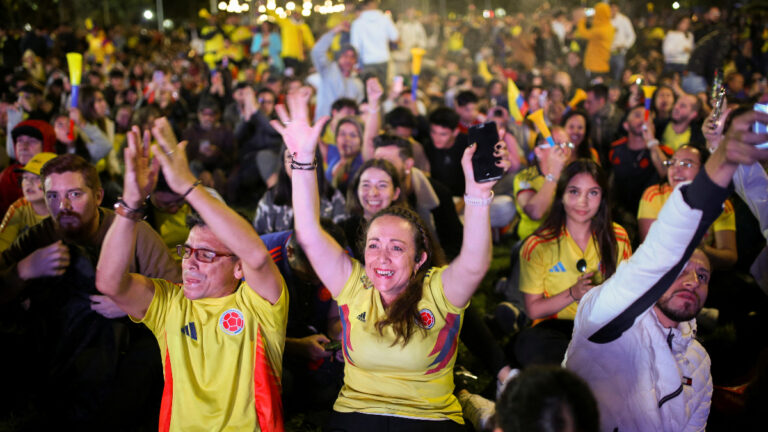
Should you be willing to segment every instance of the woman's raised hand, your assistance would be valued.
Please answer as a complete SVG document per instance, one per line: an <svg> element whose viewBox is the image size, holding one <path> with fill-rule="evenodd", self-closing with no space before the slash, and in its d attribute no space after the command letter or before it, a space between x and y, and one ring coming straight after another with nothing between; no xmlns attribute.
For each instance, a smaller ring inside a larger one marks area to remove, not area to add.
<svg viewBox="0 0 768 432"><path fill-rule="evenodd" d="M273 120L270 123L275 130L281 134L288 150L297 157L299 162L309 162L314 159L315 151L319 137L329 117L325 116L321 118L313 126L309 122L309 115L308 104L312 90L308 87L303 87L287 95L287 106L280 104L275 107L276 112L280 121Z"/></svg>
<svg viewBox="0 0 768 432"><path fill-rule="evenodd" d="M477 149L477 144L471 144L464 152L461 162L465 178L465 193L471 197L484 198L488 196L497 181L492 181L479 183L474 180L474 172L472 162L472 157ZM511 164L505 142L501 141L494 145L494 156L500 158L495 164L506 172L510 168Z"/></svg>

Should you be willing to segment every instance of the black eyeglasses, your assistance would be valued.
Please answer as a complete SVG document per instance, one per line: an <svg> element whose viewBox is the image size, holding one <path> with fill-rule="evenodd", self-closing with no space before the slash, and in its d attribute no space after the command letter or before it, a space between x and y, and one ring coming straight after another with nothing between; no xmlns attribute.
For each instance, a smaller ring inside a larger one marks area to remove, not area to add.
<svg viewBox="0 0 768 432"><path fill-rule="evenodd" d="M232 254L226 254L213 251L205 249L197 249L192 247L188 245L177 245L176 247L178 256L184 259L188 259L194 254L196 260L205 263L209 263L213 262L216 258L221 257L232 257L236 255Z"/></svg>

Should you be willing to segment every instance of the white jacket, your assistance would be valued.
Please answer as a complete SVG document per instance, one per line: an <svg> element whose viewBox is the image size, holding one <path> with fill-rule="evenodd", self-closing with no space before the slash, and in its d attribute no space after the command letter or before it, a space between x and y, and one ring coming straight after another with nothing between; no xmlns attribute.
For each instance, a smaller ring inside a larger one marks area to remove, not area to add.
<svg viewBox="0 0 768 432"><path fill-rule="evenodd" d="M665 63L678 64L686 65L688 62L694 47L694 38L692 33L688 32L687 34L676 30L671 30L666 35L664 39L662 48Z"/></svg>
<svg viewBox="0 0 768 432"><path fill-rule="evenodd" d="M589 291L581 301L574 322L574 331L564 362L567 368L577 373L588 382L599 404L602 431L696 431L705 429L711 401L712 387L709 356L695 338L695 320L680 323L676 329L666 329L660 324L652 307L677 277L709 226L721 211L728 191L713 184L702 170L693 183L677 188L667 201L644 242L631 259L622 263L614 275L601 285Z"/></svg>
<svg viewBox="0 0 768 432"><path fill-rule="evenodd" d="M385 63L389 61L390 56L389 43L397 41L399 37L397 29L389 16L376 9L377 10L367 10L361 13L357 19L351 24L350 31L350 43L357 50L360 61L363 65Z"/></svg>

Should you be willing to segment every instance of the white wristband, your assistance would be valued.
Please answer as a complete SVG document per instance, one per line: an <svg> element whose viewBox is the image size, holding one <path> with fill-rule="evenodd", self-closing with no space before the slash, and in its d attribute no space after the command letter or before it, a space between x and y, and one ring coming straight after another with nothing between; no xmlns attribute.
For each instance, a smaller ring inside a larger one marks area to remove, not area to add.
<svg viewBox="0 0 768 432"><path fill-rule="evenodd" d="M490 205L493 200L494 196L494 192L492 190L490 196L487 198L479 198L471 197L465 193L464 200L465 204L472 206L485 206Z"/></svg>
<svg viewBox="0 0 768 432"><path fill-rule="evenodd" d="M649 148L649 149L660 144L659 140L655 139L652 139L646 143L647 148Z"/></svg>

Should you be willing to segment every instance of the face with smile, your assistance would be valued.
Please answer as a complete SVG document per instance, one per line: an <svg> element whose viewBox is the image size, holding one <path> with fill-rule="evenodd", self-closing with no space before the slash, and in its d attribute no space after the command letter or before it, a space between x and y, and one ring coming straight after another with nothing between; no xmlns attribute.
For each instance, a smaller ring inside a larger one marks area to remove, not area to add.
<svg viewBox="0 0 768 432"><path fill-rule="evenodd" d="M667 87L662 87L657 90L655 101L655 106L658 112L665 113L669 113L672 109L675 103L675 96L673 90Z"/></svg>
<svg viewBox="0 0 768 432"><path fill-rule="evenodd" d="M196 254L192 253L189 257L182 260L182 272L184 295L191 300L223 297L233 293L243 275L241 262L229 256L217 256L209 263L198 260ZM229 255L233 253L213 234L209 228L201 226L196 226L191 229L186 245L198 250L212 251L222 255Z"/></svg>
<svg viewBox="0 0 768 432"><path fill-rule="evenodd" d="M583 141L585 136L586 128L586 120L583 116L579 115L573 115L569 117L564 126L570 140L575 146L579 146Z"/></svg>
<svg viewBox="0 0 768 432"><path fill-rule="evenodd" d="M674 188L680 183L693 180L699 171L701 164L701 157L700 153L697 149L687 146L685 146L678 149L669 161L670 165L667 172L668 183Z"/></svg>
<svg viewBox="0 0 768 432"><path fill-rule="evenodd" d="M374 167L370 167L363 172L360 177L360 181L357 192L358 198L363 209L364 213L364 217L367 221L379 210L389 207L393 201L399 197L400 189L394 187L392 178L383 170Z"/></svg>
<svg viewBox="0 0 768 432"><path fill-rule="evenodd" d="M365 270L366 274L380 294L385 306L392 303L407 287L410 278L427 259L426 252L422 252L417 260L414 227L406 220L400 217L391 215L384 215L377 218L372 222L367 231L365 253Z"/></svg>
<svg viewBox="0 0 768 432"><path fill-rule="evenodd" d="M674 327L680 322L691 320L696 316L703 306L708 294L708 285L710 277L710 266L709 261L704 253L696 249L682 272L670 287L657 302L654 308L659 319L665 327Z"/></svg>
<svg viewBox="0 0 768 432"><path fill-rule="evenodd" d="M602 190L593 177L587 173L581 173L574 176L567 185L562 199L568 222L583 223L589 223L596 214L600 206L602 197Z"/></svg>
<svg viewBox="0 0 768 432"><path fill-rule="evenodd" d="M81 172L67 172L50 174L45 179L44 186L46 204L57 225L66 235L75 237L89 234L96 230L98 223L98 208L104 195L102 190L94 191L87 185Z"/></svg>

